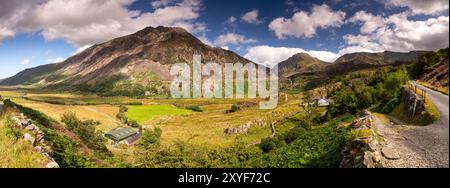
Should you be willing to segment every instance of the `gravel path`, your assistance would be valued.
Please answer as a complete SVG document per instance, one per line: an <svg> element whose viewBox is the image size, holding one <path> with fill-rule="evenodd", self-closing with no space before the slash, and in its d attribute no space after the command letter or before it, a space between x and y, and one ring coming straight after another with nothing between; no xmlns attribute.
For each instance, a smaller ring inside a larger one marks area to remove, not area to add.
<svg viewBox="0 0 450 188"><path fill-rule="evenodd" d="M405 125L396 125L388 123L381 121L377 114L373 114L373 124L377 130L380 135L384 137L384 143L382 149L382 155L387 155L383 151L387 149L392 151L390 155L399 156L394 159L386 159L383 163L383 167L390 168L423 168L432 167L432 164L431 164L413 149L410 147L416 145L398 131L410 127Z"/></svg>
<svg viewBox="0 0 450 188"><path fill-rule="evenodd" d="M438 110L441 115L440 120L431 125L425 126L399 125L392 125L394 124L385 125L386 122L382 122L376 115L373 117L374 121L374 125L386 141L385 147L392 148L396 155L400 156L398 159L386 161L386 167L408 167L406 168L424 167L449 168L449 97L445 95L414 83L418 88L426 90L428 96Z"/></svg>

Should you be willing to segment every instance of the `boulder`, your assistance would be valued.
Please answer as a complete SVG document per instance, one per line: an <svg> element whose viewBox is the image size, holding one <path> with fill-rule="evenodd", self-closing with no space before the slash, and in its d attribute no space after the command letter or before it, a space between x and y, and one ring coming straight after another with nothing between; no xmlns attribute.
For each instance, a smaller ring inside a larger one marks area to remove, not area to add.
<svg viewBox="0 0 450 188"><path fill-rule="evenodd" d="M26 125L25 129L31 131L36 130L37 126L33 125L35 124L31 124L27 126Z"/></svg>
<svg viewBox="0 0 450 188"><path fill-rule="evenodd" d="M38 146L34 147L35 150L40 153L44 153L45 152L45 148L41 146Z"/></svg>
<svg viewBox="0 0 450 188"><path fill-rule="evenodd" d="M23 136L23 138L25 141L29 141L33 146L35 142L35 138L31 135L27 133L26 132Z"/></svg>
<svg viewBox="0 0 450 188"><path fill-rule="evenodd" d="M21 127L21 122L17 117L13 117L11 118L17 127Z"/></svg>
<svg viewBox="0 0 450 188"><path fill-rule="evenodd" d="M386 159L395 160L399 159L402 157L398 154L399 153L392 148L388 147L383 147L381 150L381 152Z"/></svg>
<svg viewBox="0 0 450 188"><path fill-rule="evenodd" d="M21 127L28 127L26 126L31 125L31 121L27 119L22 119L21 121L20 119L21 125Z"/></svg>
<svg viewBox="0 0 450 188"><path fill-rule="evenodd" d="M57 163L53 161L54 162L50 162L45 166L48 168L59 168L59 167L58 163Z"/></svg>

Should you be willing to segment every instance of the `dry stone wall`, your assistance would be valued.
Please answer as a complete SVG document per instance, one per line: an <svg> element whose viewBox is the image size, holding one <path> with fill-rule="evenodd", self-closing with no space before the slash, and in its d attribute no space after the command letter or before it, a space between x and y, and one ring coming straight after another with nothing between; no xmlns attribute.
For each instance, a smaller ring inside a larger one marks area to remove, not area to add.
<svg viewBox="0 0 450 188"><path fill-rule="evenodd" d="M272 129L273 134L275 130L274 130L273 126L277 123L284 121L288 118L300 112L296 111L295 111L287 113L282 113L274 111L272 111L271 115L270 120L264 118L252 120L240 126L236 127L229 127L224 129L224 133L229 134L239 134L246 133L250 128L255 126L264 127L268 125L270 125Z"/></svg>
<svg viewBox="0 0 450 188"><path fill-rule="evenodd" d="M407 115L408 115L411 117L418 116L416 115L421 115L426 109L424 100L413 91L408 89L404 87L403 89L402 87L402 101L404 102L406 110Z"/></svg>
<svg viewBox="0 0 450 188"><path fill-rule="evenodd" d="M378 138L381 135L377 135L375 129L372 125L372 116L370 112L366 111L364 116L354 121L351 126L354 131L361 131L367 133L358 137L353 138L347 141L347 143L342 152L343 158L340 164L340 168L382 168L385 159L382 154L382 145Z"/></svg>
<svg viewBox="0 0 450 188"><path fill-rule="evenodd" d="M13 121L16 127L25 131L27 133L23 134L22 140L23 139L31 144L37 152L38 152L48 159L48 162L46 166L48 168L59 168L58 164L53 157L52 158L53 153L51 148L46 141L44 132L40 130L38 126L34 125L30 119L25 116L22 113L18 114L14 114L11 118Z"/></svg>

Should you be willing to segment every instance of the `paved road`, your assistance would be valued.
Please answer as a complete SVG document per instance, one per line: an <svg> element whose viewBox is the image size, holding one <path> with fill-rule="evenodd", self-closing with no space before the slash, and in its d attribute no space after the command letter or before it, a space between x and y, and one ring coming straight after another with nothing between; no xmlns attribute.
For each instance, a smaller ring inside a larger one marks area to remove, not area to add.
<svg viewBox="0 0 450 188"><path fill-rule="evenodd" d="M415 83L412 83L418 87L425 90L429 98L433 103L436 107L441 115L440 120L431 125L427 126L416 126L401 132L408 140L412 142L411 149L415 150L421 157L428 161L432 167L449 167L449 96L443 94L422 86Z"/></svg>

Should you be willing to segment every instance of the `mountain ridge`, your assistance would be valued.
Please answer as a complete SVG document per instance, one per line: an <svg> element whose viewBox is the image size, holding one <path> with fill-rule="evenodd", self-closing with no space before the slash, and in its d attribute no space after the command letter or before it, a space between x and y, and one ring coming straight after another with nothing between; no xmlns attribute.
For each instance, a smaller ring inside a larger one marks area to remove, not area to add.
<svg viewBox="0 0 450 188"><path fill-rule="evenodd" d="M48 87L54 89L67 89L92 91L97 92L97 86L101 85L100 90L105 91L117 89L121 90L117 85L127 85L131 87L131 90L138 89L141 95L150 89L156 93L162 93L167 92L167 88L163 88L161 83L171 80L169 70L171 65L175 63L185 63L192 64L192 55L197 54L202 55L202 63L211 62L215 62L220 64L237 62L248 63L254 63L231 51L221 49L212 47L203 43L197 38L182 28L175 28L159 26L155 28L151 27L147 27L135 33L117 38L111 40L103 43L94 45L81 52L74 55L60 63L44 65L24 70L9 78L4 79L0 84L5 85L10 85L31 84L40 87ZM128 89L122 88L123 91ZM120 92L116 94L124 94Z"/></svg>

